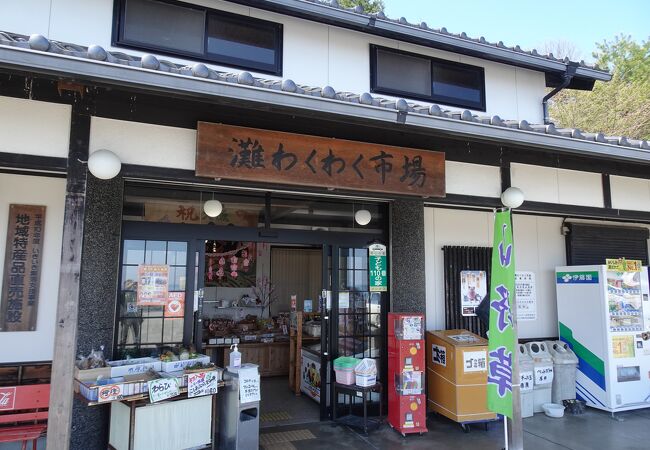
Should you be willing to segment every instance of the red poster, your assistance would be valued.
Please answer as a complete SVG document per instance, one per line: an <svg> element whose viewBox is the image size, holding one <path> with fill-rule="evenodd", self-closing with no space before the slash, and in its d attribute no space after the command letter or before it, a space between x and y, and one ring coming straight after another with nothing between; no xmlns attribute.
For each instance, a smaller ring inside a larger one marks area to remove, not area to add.
<svg viewBox="0 0 650 450"><path fill-rule="evenodd" d="M168 295L165 311L165 317L184 317L185 292L170 292Z"/></svg>
<svg viewBox="0 0 650 450"><path fill-rule="evenodd" d="M139 265L138 270L137 304L141 306L166 306L168 295L169 273L169 266L165 265Z"/></svg>

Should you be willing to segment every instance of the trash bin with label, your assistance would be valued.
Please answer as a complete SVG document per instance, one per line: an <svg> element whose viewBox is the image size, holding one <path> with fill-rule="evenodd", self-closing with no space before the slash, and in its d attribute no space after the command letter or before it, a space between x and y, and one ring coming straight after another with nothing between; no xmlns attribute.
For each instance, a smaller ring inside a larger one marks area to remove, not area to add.
<svg viewBox="0 0 650 450"><path fill-rule="evenodd" d="M531 417L534 415L534 364L524 344L518 344L518 357L520 380L520 388L521 408L522 418Z"/></svg>
<svg viewBox="0 0 650 450"><path fill-rule="evenodd" d="M554 375L553 362L552 358L544 342L530 342L525 344L529 354L533 361L533 373L534 377L533 398L534 398L533 407L535 413L543 411L542 405L546 403L550 403L552 399L552 384Z"/></svg>
<svg viewBox="0 0 650 450"><path fill-rule="evenodd" d="M567 343L560 341L545 341L547 348L553 359L554 367L554 376L552 384L552 399L553 403L562 404L562 400L571 400L576 399L576 374L578 363L578 358L570 348Z"/></svg>
<svg viewBox="0 0 650 450"><path fill-rule="evenodd" d="M219 400L219 449L228 450L246 450L259 448L259 415L260 393L260 377L257 364L243 364L238 367L228 367L224 374L224 381L230 381L231 385L224 389Z"/></svg>

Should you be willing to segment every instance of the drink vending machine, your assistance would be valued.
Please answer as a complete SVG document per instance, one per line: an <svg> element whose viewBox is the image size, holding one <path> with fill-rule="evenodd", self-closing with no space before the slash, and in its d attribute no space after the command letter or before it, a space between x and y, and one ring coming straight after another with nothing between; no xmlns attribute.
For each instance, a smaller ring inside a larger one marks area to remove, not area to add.
<svg viewBox="0 0 650 450"><path fill-rule="evenodd" d="M579 359L578 371L576 377L576 388L578 398L586 401L589 406L611 412L616 412L650 407L650 294L647 268L640 266L640 261L636 270L613 269L605 265L556 267L556 280L559 329L560 338L570 346Z"/></svg>
<svg viewBox="0 0 650 450"><path fill-rule="evenodd" d="M415 433L422 434L427 431L426 424L426 396L424 386L425 356L424 329L424 318L423 314L398 313L388 313L388 424L403 435Z"/></svg>

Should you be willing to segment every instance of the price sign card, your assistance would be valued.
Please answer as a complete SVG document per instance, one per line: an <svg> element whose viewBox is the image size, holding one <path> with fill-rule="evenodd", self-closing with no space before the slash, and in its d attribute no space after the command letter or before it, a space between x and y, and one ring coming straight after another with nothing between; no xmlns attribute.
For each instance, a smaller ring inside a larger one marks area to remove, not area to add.
<svg viewBox="0 0 650 450"><path fill-rule="evenodd" d="M162 379L157 379L149 381L148 384L150 400L153 403L171 398L179 395L180 393L178 383L175 378L164 378Z"/></svg>
<svg viewBox="0 0 650 450"><path fill-rule="evenodd" d="M205 372L201 372L188 374L188 397L190 398L216 394L218 390L218 371L207 371Z"/></svg>

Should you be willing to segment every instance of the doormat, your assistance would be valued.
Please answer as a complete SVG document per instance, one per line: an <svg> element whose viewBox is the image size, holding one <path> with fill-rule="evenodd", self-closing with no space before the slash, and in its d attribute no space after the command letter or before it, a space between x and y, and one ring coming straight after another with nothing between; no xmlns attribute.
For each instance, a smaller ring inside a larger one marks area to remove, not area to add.
<svg viewBox="0 0 650 450"><path fill-rule="evenodd" d="M260 420L263 422L273 422L292 419L292 416L288 412L284 411L277 411L273 412L268 412L260 414Z"/></svg>
<svg viewBox="0 0 650 450"><path fill-rule="evenodd" d="M315 439L316 437L309 429L301 429L300 430L296 430L280 432L267 433L261 434L259 440L261 445L266 449L270 446L277 446L281 444L284 444L296 441Z"/></svg>

